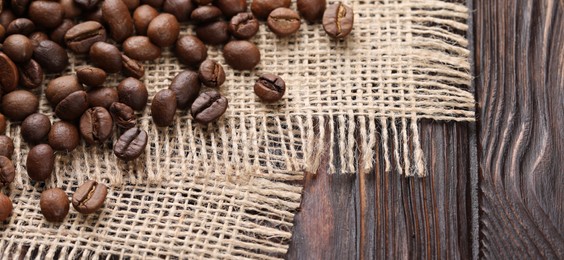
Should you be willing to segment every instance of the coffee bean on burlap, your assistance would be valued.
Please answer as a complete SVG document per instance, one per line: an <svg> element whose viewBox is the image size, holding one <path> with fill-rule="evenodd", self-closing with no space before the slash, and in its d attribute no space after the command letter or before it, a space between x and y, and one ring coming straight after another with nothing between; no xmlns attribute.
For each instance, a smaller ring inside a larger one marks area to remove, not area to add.
<svg viewBox="0 0 564 260"><path fill-rule="evenodd" d="M198 97L193 103L191 107L191 112L192 116L196 122L203 124L207 124L215 121L223 115L226 110L228 106L228 100L224 97L218 92L214 90L212 90L201 93Z"/></svg>
<svg viewBox="0 0 564 260"><path fill-rule="evenodd" d="M213 60L208 59L201 64L198 72L199 78L202 84L206 85L208 87L219 87L225 82L226 78L224 70L222 65L217 62Z"/></svg>
<svg viewBox="0 0 564 260"><path fill-rule="evenodd" d="M40 87L44 79L44 73L42 68L40 64L32 59L27 62L19 66L20 84L24 87L28 89L34 89Z"/></svg>
<svg viewBox="0 0 564 260"><path fill-rule="evenodd" d="M343 4L341 2L328 6L324 13L322 22L324 29L328 35L334 38L340 39L344 38L349 35L352 30L354 21L354 14L352 8Z"/></svg>
<svg viewBox="0 0 564 260"><path fill-rule="evenodd" d="M135 9L135 10L133 14L133 19L135 30L138 36L139 35L145 35L147 34L147 30L150 23L153 19L159 15L159 12L154 8L149 5L142 5Z"/></svg>
<svg viewBox="0 0 564 260"><path fill-rule="evenodd" d="M129 58L127 55L123 54L121 55L122 59L122 74L127 77L133 77L139 79L143 77L145 72L144 67L139 61Z"/></svg>
<svg viewBox="0 0 564 260"><path fill-rule="evenodd" d="M211 5L208 5L204 6L200 6L193 10L190 16L192 22L198 25L201 24L210 23L219 20L222 16L223 15L221 10L215 6Z"/></svg>
<svg viewBox="0 0 564 260"><path fill-rule="evenodd" d="M127 161L133 160L138 158L144 151L147 144L148 137L146 132L136 127L133 127L126 131L122 134L114 145L114 154L120 159Z"/></svg>
<svg viewBox="0 0 564 260"><path fill-rule="evenodd" d="M231 41L224 46L223 51L223 55L226 62L228 64L235 70L251 70L259 64L260 60L260 52L258 48L255 44L248 41Z"/></svg>
<svg viewBox="0 0 564 260"><path fill-rule="evenodd" d="M104 20L108 25L110 29L110 34L112 39L119 43L122 42L133 34L134 30L133 20L127 7L121 0L104 0L101 7L102 11L102 15Z"/></svg>
<svg viewBox="0 0 564 260"><path fill-rule="evenodd" d="M163 6L163 12L169 13L175 16L178 21L180 22L184 22L189 20L191 12L193 11L194 7L194 6L191 0L165 0Z"/></svg>
<svg viewBox="0 0 564 260"><path fill-rule="evenodd" d="M203 42L198 38L189 34L188 36L184 36L178 39L175 46L175 52L180 62L192 67L198 67L207 57L207 48Z"/></svg>
<svg viewBox="0 0 564 260"><path fill-rule="evenodd" d="M0 222L2 222L6 221L11 214L13 210L13 206L11 201L8 196L7 196L2 193L0 193Z"/></svg>
<svg viewBox="0 0 564 260"><path fill-rule="evenodd" d="M261 20L266 20L271 12L276 9L282 7L289 8L292 1L288 0L253 0L251 4L251 10L254 16Z"/></svg>
<svg viewBox="0 0 564 260"><path fill-rule="evenodd" d="M76 91L84 90L82 86L79 82L77 76L73 75L65 75L67 76L62 76L54 79L49 82L45 91L45 97L54 108L56 105L70 94Z"/></svg>
<svg viewBox="0 0 564 260"><path fill-rule="evenodd" d="M69 49L76 53L85 53L89 52L92 45L98 42L104 42L107 38L105 29L101 23L93 21L86 21L78 24L69 29L64 36L65 43Z"/></svg>
<svg viewBox="0 0 564 260"><path fill-rule="evenodd" d="M70 208L69 204L69 200L67 194L62 190L58 188L51 188L53 189L48 189L42 192L40 198L40 208L42 213L47 221L52 222L62 222L68 214Z"/></svg>
<svg viewBox="0 0 564 260"><path fill-rule="evenodd" d="M29 143L33 144L40 143L46 141L51 128L51 124L50 120L46 115L39 113L34 113L25 118L21 125L21 129L20 132L24 140Z"/></svg>
<svg viewBox="0 0 564 260"><path fill-rule="evenodd" d="M26 167L28 175L32 180L37 181L43 181L49 178L54 170L55 158L54 150L47 144L39 144L30 149L26 159Z"/></svg>
<svg viewBox="0 0 564 260"><path fill-rule="evenodd" d="M133 36L126 39L123 43L122 47L125 54L129 57L139 61L144 61L155 60L161 56L161 50L158 46L151 42L149 38L145 36Z"/></svg>
<svg viewBox="0 0 564 260"><path fill-rule="evenodd" d="M72 197L72 204L75 209L80 213L85 214L91 214L100 209L105 201L107 194L107 187L103 184L97 182L93 180L89 180L78 187L74 193Z"/></svg>
<svg viewBox="0 0 564 260"><path fill-rule="evenodd" d="M148 92L146 86L140 81L134 78L130 77L125 79L120 82L117 88L119 99L120 102L126 104L132 108L137 111L143 110L146 106L148 98Z"/></svg>
<svg viewBox="0 0 564 260"><path fill-rule="evenodd" d="M235 37L239 39L248 39L254 36L258 32L259 26L258 20L250 13L240 13L232 17L228 27L231 34Z"/></svg>
<svg viewBox="0 0 564 260"><path fill-rule="evenodd" d="M108 73L116 73L121 71L122 67L122 62L121 53L115 45L104 42L95 42L91 47L89 51L89 58L92 63L97 67L102 69Z"/></svg>
<svg viewBox="0 0 564 260"><path fill-rule="evenodd" d="M79 132L76 126L71 123L64 121L58 121L53 124L48 135L48 142L51 147L55 150L60 151L64 151L69 152L73 150L79 145L80 139Z"/></svg>
<svg viewBox="0 0 564 260"><path fill-rule="evenodd" d="M174 121L174 117L176 113L177 104L175 92L169 89L163 89L155 94L151 103L151 114L153 121L157 126L162 127L166 127L171 125Z"/></svg>
<svg viewBox="0 0 564 260"><path fill-rule="evenodd" d="M118 93L116 89L112 87L100 87L102 88L92 89L87 92L89 105L91 107L103 107L107 109L111 106L111 104L118 101L119 99Z"/></svg>
<svg viewBox="0 0 564 260"><path fill-rule="evenodd" d="M151 21L147 29L147 35L151 41L155 44L160 47L167 47L171 46L175 43L178 38L180 31L180 26L175 16L171 14L165 13L161 13Z"/></svg>
<svg viewBox="0 0 564 260"><path fill-rule="evenodd" d="M224 21L217 21L208 24L202 25L196 28L196 34L199 39L206 44L215 45L223 44L229 40L230 36L228 28L228 24Z"/></svg>
<svg viewBox="0 0 564 260"><path fill-rule="evenodd" d="M23 35L19 34L14 34L9 36L5 39L3 43L2 50L13 62L18 63L24 63L30 60L32 56L33 52L33 48L31 40L27 37Z"/></svg>
<svg viewBox="0 0 564 260"><path fill-rule="evenodd" d="M81 90L82 91L77 91L70 94L58 103L55 109L55 114L60 118L67 121L72 121L79 118L89 106L87 95L85 91Z"/></svg>
<svg viewBox="0 0 564 260"><path fill-rule="evenodd" d="M49 73L58 73L63 71L69 64L69 58L66 50L56 43L52 41L48 40L43 40L38 43L37 46L34 46L33 59L39 63L44 70Z"/></svg>
<svg viewBox="0 0 564 260"><path fill-rule="evenodd" d="M298 31L301 25L301 21L298 13L291 9L287 8L277 8L268 15L267 24L270 30L278 36L283 37L288 36Z"/></svg>
<svg viewBox="0 0 564 260"><path fill-rule="evenodd" d="M260 76L257 80L254 86L254 91L257 96L263 101L268 102L275 102L281 99L285 92L285 83L283 79L276 75L267 73Z"/></svg>
<svg viewBox="0 0 564 260"><path fill-rule="evenodd" d="M7 122L5 116L2 114L0 114L0 134L4 134L6 132Z"/></svg>
<svg viewBox="0 0 564 260"><path fill-rule="evenodd" d="M88 144L99 144L103 143L111 136L113 127L113 122L112 118L110 114L105 108L101 107L94 107L85 111L80 120L80 131L83 138Z"/></svg>
<svg viewBox="0 0 564 260"><path fill-rule="evenodd" d="M119 102L115 102L110 106L109 111L112 116L113 120L117 126L123 129L128 129L134 127L136 124L136 116L133 109L127 105Z"/></svg>
<svg viewBox="0 0 564 260"><path fill-rule="evenodd" d="M0 92L4 94L15 90L19 80L19 75L17 66L15 64L7 55L0 51Z"/></svg>
<svg viewBox="0 0 564 260"><path fill-rule="evenodd" d="M4 156L11 159L15 149L14 144L12 138L9 137L5 135L0 135L0 156Z"/></svg>
<svg viewBox="0 0 564 260"><path fill-rule="evenodd" d="M62 7L58 2L44 1L32 1L29 7L28 16L33 21L36 26L44 28L51 29L55 28L61 24L64 18L64 11Z"/></svg>
<svg viewBox="0 0 564 260"><path fill-rule="evenodd" d="M321 19L326 8L326 0L297 0L297 8L302 17L307 21L312 23L317 21Z"/></svg>
<svg viewBox="0 0 564 260"><path fill-rule="evenodd" d="M245 0L218 0L213 4L215 5L220 9L225 16L230 17L234 16L238 13L245 12L247 9L247 1Z"/></svg>
<svg viewBox="0 0 564 260"><path fill-rule="evenodd" d="M76 69L76 73L78 80L78 82L87 86L92 87L98 87L104 84L105 81L107 77L107 73L103 70L102 69L90 66L84 66Z"/></svg>
<svg viewBox="0 0 564 260"><path fill-rule="evenodd" d="M69 19L64 19L62 23L55 29L53 30L49 36L51 40L62 46L66 46L68 47L65 41L65 36L68 31L77 24L73 20Z"/></svg>
<svg viewBox="0 0 564 260"><path fill-rule="evenodd" d="M16 121L20 121L24 119L28 116L36 112L38 108L39 104L39 99L32 93L26 90L16 90L7 94L2 97L2 102L1 106L5 116L12 120Z"/></svg>
<svg viewBox="0 0 564 260"><path fill-rule="evenodd" d="M12 161L8 158L4 156L0 156L0 187L4 186L4 187L9 185L14 180L15 176L15 168Z"/></svg>
<svg viewBox="0 0 564 260"><path fill-rule="evenodd" d="M169 88L171 90L175 92L177 103L177 107L180 109L186 109L190 107L195 99L197 98L201 89L201 83L198 76L198 73L189 70L185 70L177 74L173 79Z"/></svg>

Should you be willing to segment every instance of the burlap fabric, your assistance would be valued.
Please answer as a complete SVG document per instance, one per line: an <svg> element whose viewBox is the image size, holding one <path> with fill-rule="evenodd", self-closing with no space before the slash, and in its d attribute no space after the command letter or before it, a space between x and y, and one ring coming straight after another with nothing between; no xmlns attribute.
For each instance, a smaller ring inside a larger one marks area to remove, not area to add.
<svg viewBox="0 0 564 260"><path fill-rule="evenodd" d="M103 258L120 257L143 258L278 258L284 256L290 240L293 217L301 198L303 171L315 172L319 166L321 153L329 152L332 162L330 172L346 173L373 166L374 148L379 142L383 147L388 168L395 162L401 174L422 176L426 174L416 121L423 118L439 120L473 121L473 95L465 90L470 83L467 42L464 37L468 12L465 6L440 1L392 0L372 1L352 0L347 3L355 10L355 29L346 41L335 41L326 36L320 24L303 24L298 34L279 40L263 25L253 41L261 48L262 60L255 72L236 72L226 67L227 81L220 91L229 99L229 109L220 121L206 127L193 123L187 111L178 111L174 127L158 128L151 123L149 107L139 115L138 124L149 132L150 140L144 155L135 162L124 163L116 159L111 150L115 136L102 147L81 146L71 153L58 153L54 176L45 183L31 183L26 174L25 159L29 149L20 137L18 122L11 122L8 131L17 148L14 157L18 173L14 184L2 190L14 201L14 212L11 218L0 226L0 257L19 258ZM110 190L104 209L86 217L72 210L64 223L54 224L45 221L39 210L40 192L48 187L59 187L71 194L85 179L95 179L110 185ZM148 65L144 80L151 96L169 85L172 78L183 68L167 50L161 58ZM254 81L261 72L275 72L287 81L287 94L281 102L269 105L260 102L251 89ZM208 56L225 64L219 48L210 48ZM42 97L40 111L53 116L49 104ZM74 57L69 73L85 62L83 57ZM120 78L114 76L107 85L115 88ZM181 35L192 34L191 28L183 28ZM356 165L358 156L363 156L363 165Z"/></svg>

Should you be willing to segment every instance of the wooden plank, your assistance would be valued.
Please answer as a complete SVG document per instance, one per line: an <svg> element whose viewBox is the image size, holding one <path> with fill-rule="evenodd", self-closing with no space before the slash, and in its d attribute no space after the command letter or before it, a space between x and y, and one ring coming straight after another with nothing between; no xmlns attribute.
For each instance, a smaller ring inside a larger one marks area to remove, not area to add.
<svg viewBox="0 0 564 260"><path fill-rule="evenodd" d="M475 0L475 61L477 74L476 87L480 118L479 126L480 192L480 235L481 241L480 256L489 259L527 258L564 259L564 170L564 56L564 1L550 0Z"/></svg>

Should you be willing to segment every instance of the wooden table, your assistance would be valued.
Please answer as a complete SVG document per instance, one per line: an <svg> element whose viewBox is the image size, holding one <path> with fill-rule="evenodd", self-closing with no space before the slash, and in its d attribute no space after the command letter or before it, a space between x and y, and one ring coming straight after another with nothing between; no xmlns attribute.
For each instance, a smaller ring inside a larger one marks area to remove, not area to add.
<svg viewBox="0 0 564 260"><path fill-rule="evenodd" d="M385 173L381 164L372 172L353 175L329 175L322 169L315 175L307 175L301 211L297 214L288 259L386 259L409 258L485 258L490 259L537 258L564 259L564 0L472 0L468 4L471 13L469 37L476 77L472 91L476 92L478 124L456 123L420 122L421 135L431 175L424 179L405 178L393 173Z"/></svg>

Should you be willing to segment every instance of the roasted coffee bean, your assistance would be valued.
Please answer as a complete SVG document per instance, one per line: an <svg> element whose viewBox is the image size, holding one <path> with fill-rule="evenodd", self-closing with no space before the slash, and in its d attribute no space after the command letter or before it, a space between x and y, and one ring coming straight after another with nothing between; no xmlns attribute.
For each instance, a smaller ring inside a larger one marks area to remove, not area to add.
<svg viewBox="0 0 564 260"><path fill-rule="evenodd" d="M164 2L164 0L141 0L141 4L146 4L151 6L157 9L159 9L163 6Z"/></svg>
<svg viewBox="0 0 564 260"><path fill-rule="evenodd" d="M80 139L79 133L77 127L71 123L64 121L58 121L53 124L48 135L48 142L51 147L55 150L60 151L65 151L69 152L75 149L79 145Z"/></svg>
<svg viewBox="0 0 564 260"><path fill-rule="evenodd" d="M198 97L193 103L191 107L191 112L192 116L197 123L207 124L215 121L224 114L228 106L228 100L215 90L205 92L201 93Z"/></svg>
<svg viewBox="0 0 564 260"><path fill-rule="evenodd" d="M146 107L148 96L148 92L146 86L140 81L134 78L130 77L125 79L120 82L117 88L119 99L120 102L125 104L137 111L141 111Z"/></svg>
<svg viewBox="0 0 564 260"><path fill-rule="evenodd" d="M8 158L12 158L13 153L15 148L14 145L13 140L9 137L5 135L0 135L0 156L4 156Z"/></svg>
<svg viewBox="0 0 564 260"><path fill-rule="evenodd" d="M114 145L114 154L120 159L127 161L133 160L139 157L144 151L147 144L148 138L146 131L140 129L135 127L126 131L122 134Z"/></svg>
<svg viewBox="0 0 564 260"><path fill-rule="evenodd" d="M52 222L62 222L68 214L70 208L69 204L69 200L67 194L62 190L58 188L51 188L53 189L48 189L42 192L40 198L40 205L41 211L47 221Z"/></svg>
<svg viewBox="0 0 564 260"><path fill-rule="evenodd" d="M199 72L199 78L202 84L206 85L208 87L219 87L224 83L226 78L224 70L221 64L213 60L206 60L200 65Z"/></svg>
<svg viewBox="0 0 564 260"><path fill-rule="evenodd" d="M175 92L177 103L177 107L180 109L186 109L190 107L195 99L197 98L201 88L201 84L197 73L189 70L185 70L176 75L173 79L169 88L171 90Z"/></svg>
<svg viewBox="0 0 564 260"><path fill-rule="evenodd" d="M283 79L276 75L272 74L262 74L256 82L254 86L254 91L257 96L263 101L268 102L275 102L281 99L285 92L285 83Z"/></svg>
<svg viewBox="0 0 564 260"><path fill-rule="evenodd" d="M214 6L210 5L205 5L207 6L200 6L193 10L190 16L191 17L191 21L195 23L196 24L201 24L213 22L219 20L222 16L222 11L218 8Z"/></svg>
<svg viewBox="0 0 564 260"><path fill-rule="evenodd" d="M12 120L16 121L20 121L24 119L29 115L34 114L37 110L39 105L39 101L37 97L32 93L26 90L16 90L7 94L2 97L2 102L1 106L5 116Z"/></svg>
<svg viewBox="0 0 564 260"><path fill-rule="evenodd" d="M4 10L0 11L0 25L7 29L8 25L14 20L18 18L17 17L10 9L4 8Z"/></svg>
<svg viewBox="0 0 564 260"><path fill-rule="evenodd" d="M74 75L68 75L66 76L62 76L54 79L49 82L45 91L45 95L50 104L54 107L62 100L70 94L76 91L84 90L79 82L77 77Z"/></svg>
<svg viewBox="0 0 564 260"><path fill-rule="evenodd" d="M148 37L144 36L133 36L126 39L123 43L123 48L125 55L131 58L141 61L155 60L161 56L161 49L156 45L152 43Z"/></svg>
<svg viewBox="0 0 564 260"><path fill-rule="evenodd" d="M62 22L64 18L64 11L62 6L58 2L44 1L32 1L29 7L28 16L34 23L36 25L44 28L51 29L58 27Z"/></svg>
<svg viewBox="0 0 564 260"><path fill-rule="evenodd" d="M231 41L224 46L223 51L223 55L227 64L229 64L233 69L238 70L252 70L260 61L260 52L257 46L253 43L246 41Z"/></svg>
<svg viewBox="0 0 564 260"><path fill-rule="evenodd" d="M271 12L276 9L281 7L288 8L290 7L291 1L289 0L253 0L251 4L251 10L255 17L262 20L266 20Z"/></svg>
<svg viewBox="0 0 564 260"><path fill-rule="evenodd" d="M104 42L95 42L91 47L89 53L89 58L93 65L102 69L108 73L116 73L121 71L122 67L122 62L121 53L118 48L114 45Z"/></svg>
<svg viewBox="0 0 564 260"><path fill-rule="evenodd" d="M32 43L29 38L23 35L19 34L14 34L9 36L4 40L2 50L13 62L18 63L24 63L30 60L32 56L33 52L33 48Z"/></svg>
<svg viewBox="0 0 564 260"><path fill-rule="evenodd" d="M113 102L117 102L119 99L118 94L116 89L112 87L103 87L95 89L94 89L87 92L88 96L89 106L92 107L103 107L107 109L109 109L109 108Z"/></svg>
<svg viewBox="0 0 564 260"><path fill-rule="evenodd" d="M2 114L0 114L0 134L4 134L6 132L7 122L5 116Z"/></svg>
<svg viewBox="0 0 564 260"><path fill-rule="evenodd" d="M46 141L51 128L51 123L49 119L46 115L39 113L34 113L25 118L21 125L21 134L24 140L29 143L33 144L40 143Z"/></svg>
<svg viewBox="0 0 564 260"><path fill-rule="evenodd" d="M151 114L153 121L157 126L162 127L167 127L173 124L177 106L177 104L175 92L169 89L163 89L158 92L154 95L151 105Z"/></svg>
<svg viewBox="0 0 564 260"><path fill-rule="evenodd" d="M32 42L34 49L38 46L40 42L45 40L49 40L49 36L43 32L37 31L38 32L34 32L29 35L29 38Z"/></svg>
<svg viewBox="0 0 564 260"><path fill-rule="evenodd" d="M8 158L4 156L0 156L0 187L4 186L8 186L14 180L15 176L15 168L12 161Z"/></svg>
<svg viewBox="0 0 564 260"><path fill-rule="evenodd" d="M64 13L64 18L73 20L74 19L81 15L82 11L78 5L76 4L74 0L60 0L59 2L61 5L63 9Z"/></svg>
<svg viewBox="0 0 564 260"><path fill-rule="evenodd" d="M0 52L0 93L7 93L15 90L19 80L19 75L18 70L16 66L12 60L6 55L2 52Z"/></svg>
<svg viewBox="0 0 564 260"><path fill-rule="evenodd" d="M102 15L104 20L108 25L110 29L110 35L116 42L120 43L122 42L133 34L134 30L133 20L126 5L120 0L104 0L102 7Z"/></svg>
<svg viewBox="0 0 564 260"><path fill-rule="evenodd" d="M196 34L199 39L203 42L207 44L216 45L222 44L228 41L230 37L228 29L228 24L224 21L215 21L217 22L210 23L196 28Z"/></svg>
<svg viewBox="0 0 564 260"><path fill-rule="evenodd" d="M136 9L136 8L140 6L140 0L122 0L126 5L130 11L132 11Z"/></svg>
<svg viewBox="0 0 564 260"><path fill-rule="evenodd" d="M9 23L9 24L6 28L6 35L19 34L25 35L29 35L35 31L35 24L30 20L26 18L18 18Z"/></svg>
<svg viewBox="0 0 564 260"><path fill-rule="evenodd" d="M88 144L102 144L111 136L113 127L113 121L111 116L109 112L103 107L92 107L84 112L80 119L80 131L83 138Z"/></svg>
<svg viewBox="0 0 564 260"><path fill-rule="evenodd" d="M106 26L108 25L104 19L102 13L102 8L100 7L98 8L96 8L84 14L83 17L85 21L93 21L98 22Z"/></svg>
<svg viewBox="0 0 564 260"><path fill-rule="evenodd" d="M165 0L163 6L163 11L170 14L174 15L179 22L183 22L188 21L192 12L194 8L194 7L191 0Z"/></svg>
<svg viewBox="0 0 564 260"><path fill-rule="evenodd" d="M301 21L298 13L288 8L278 8L273 11L269 15L267 20L267 24L270 30L278 36L283 37L288 36L298 31L301 25Z"/></svg>
<svg viewBox="0 0 564 260"><path fill-rule="evenodd" d="M175 16L171 14L166 13L162 13L153 19L150 23L147 30L147 35L151 41L160 47L167 47L171 46L175 43L178 38L180 31L180 26Z"/></svg>
<svg viewBox="0 0 564 260"><path fill-rule="evenodd" d="M66 50L56 43L52 41L48 40L44 40L40 42L35 47L33 53L33 59L39 63L44 70L49 73L58 73L63 71L69 64L69 59Z"/></svg>
<svg viewBox="0 0 564 260"><path fill-rule="evenodd" d="M141 63L135 60L130 58L123 54L121 55L122 59L122 74L127 77L133 77L139 79L143 77L145 72L144 67Z"/></svg>
<svg viewBox="0 0 564 260"><path fill-rule="evenodd" d="M90 51L91 47L94 44L98 42L104 42L107 37L105 28L99 22L91 21L86 21L78 24L69 29L64 36L67 47L76 53L86 53Z"/></svg>
<svg viewBox="0 0 564 260"><path fill-rule="evenodd" d="M203 42L198 38L194 36L188 35L189 36L184 36L179 39L176 43L176 47L175 49L176 55L181 62L187 65L192 67L196 67L207 58L207 48Z"/></svg>
<svg viewBox="0 0 564 260"><path fill-rule="evenodd" d="M60 118L67 121L72 121L79 118L89 106L88 100L86 92L81 90L82 91L77 91L70 94L58 103L55 109L55 114Z"/></svg>
<svg viewBox="0 0 564 260"><path fill-rule="evenodd" d="M254 36L258 32L259 26L258 20L250 13L240 13L232 17L228 27L231 34L235 37L239 39L248 39Z"/></svg>
<svg viewBox="0 0 564 260"><path fill-rule="evenodd" d="M0 193L0 222L3 222L7 220L10 215L11 215L13 210L13 206L11 201L8 196L4 195L5 194Z"/></svg>
<svg viewBox="0 0 564 260"><path fill-rule="evenodd" d="M0 42L3 42L4 38L6 35L6 28L5 30L4 26L0 25Z"/></svg>
<svg viewBox="0 0 564 260"><path fill-rule="evenodd" d="M133 109L127 105L119 102L115 102L110 106L109 111L112 116L113 120L117 126L123 129L128 129L134 127L136 124L136 117Z"/></svg>
<svg viewBox="0 0 564 260"><path fill-rule="evenodd" d="M137 35L145 35L147 34L147 30L150 23L153 19L159 15L159 13L156 9L149 5L142 5L135 9L135 10L133 14L133 20L135 28Z"/></svg>
<svg viewBox="0 0 564 260"><path fill-rule="evenodd" d="M49 178L54 170L55 158L54 150L47 144L40 144L33 147L29 152L26 159L26 167L28 175L32 180L37 181L43 181Z"/></svg>
<svg viewBox="0 0 564 260"><path fill-rule="evenodd" d="M93 180L89 180L77 188L72 197L72 204L75 209L80 213L85 214L89 214L93 213L102 207L107 195L107 187L103 184L97 182Z"/></svg>
<svg viewBox="0 0 564 260"><path fill-rule="evenodd" d="M95 8L99 4L100 0L74 0L76 3L78 5L85 10L90 10Z"/></svg>
<svg viewBox="0 0 564 260"><path fill-rule="evenodd" d="M28 8L31 1L32 0L12 0L10 1L11 5L11 10L16 14L20 16L24 15Z"/></svg>
<svg viewBox="0 0 564 260"><path fill-rule="evenodd" d="M215 5L219 8L220 8L223 14L228 17L232 17L238 13L247 11L247 1L245 0L216 0Z"/></svg>
<svg viewBox="0 0 564 260"><path fill-rule="evenodd" d="M43 81L44 77L43 69L41 67L35 60L31 59L19 67L20 77L20 85L26 88L30 89L34 89L40 87Z"/></svg>
<svg viewBox="0 0 564 260"><path fill-rule="evenodd" d="M56 29L51 32L50 36L49 36L51 40L62 46L66 46L65 38L65 34L73 27L76 25L74 21L69 19L64 19L62 23Z"/></svg>
<svg viewBox="0 0 564 260"><path fill-rule="evenodd" d="M328 6L324 13L322 23L323 23L323 27L327 34L333 38L342 39L349 35L352 30L354 22L354 14L352 8L343 4L341 2Z"/></svg>
<svg viewBox="0 0 564 260"><path fill-rule="evenodd" d="M107 75L105 71L99 68L94 67L90 66L84 66L76 69L76 73L78 80L78 82L87 86L92 87L97 87L103 85L107 77Z"/></svg>
<svg viewBox="0 0 564 260"><path fill-rule="evenodd" d="M307 21L312 23L317 21L321 19L326 8L326 0L297 0L297 8L302 17Z"/></svg>

